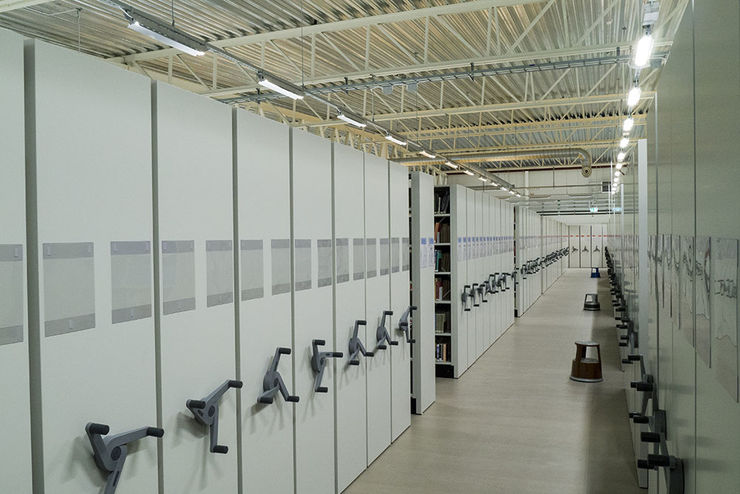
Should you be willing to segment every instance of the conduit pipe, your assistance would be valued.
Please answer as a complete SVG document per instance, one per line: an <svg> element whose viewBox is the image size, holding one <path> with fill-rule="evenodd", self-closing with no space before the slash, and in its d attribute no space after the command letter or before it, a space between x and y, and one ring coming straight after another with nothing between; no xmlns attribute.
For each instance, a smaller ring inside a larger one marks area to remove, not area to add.
<svg viewBox="0 0 740 494"><path fill-rule="evenodd" d="M589 177L592 172L592 158L589 152L582 148L561 148L559 149L534 149L518 151L508 151L477 153L460 155L459 156L448 154L447 157L461 163L470 162L495 161L538 159L544 159L576 156L582 158L581 172L584 177ZM411 165L436 164L443 164L439 160L410 158L396 160L398 162Z"/></svg>

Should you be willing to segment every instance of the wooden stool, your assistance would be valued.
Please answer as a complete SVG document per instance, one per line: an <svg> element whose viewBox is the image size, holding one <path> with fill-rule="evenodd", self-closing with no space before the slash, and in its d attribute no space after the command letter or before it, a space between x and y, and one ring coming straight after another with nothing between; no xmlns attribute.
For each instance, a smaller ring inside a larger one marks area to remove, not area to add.
<svg viewBox="0 0 740 494"><path fill-rule="evenodd" d="M570 379L579 382L599 382L603 381L601 361L600 350L600 345L592 341L577 341L575 343L577 348L576 357L572 362L572 367ZM597 359L587 358L586 354L589 347L596 347Z"/></svg>

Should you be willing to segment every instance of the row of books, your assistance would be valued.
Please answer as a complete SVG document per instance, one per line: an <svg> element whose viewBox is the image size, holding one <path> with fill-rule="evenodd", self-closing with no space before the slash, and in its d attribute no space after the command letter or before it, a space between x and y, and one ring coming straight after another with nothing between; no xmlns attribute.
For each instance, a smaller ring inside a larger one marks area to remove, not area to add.
<svg viewBox="0 0 740 494"><path fill-rule="evenodd" d="M450 243L450 226L449 222L439 221L435 222L434 229L434 235L435 243Z"/></svg>
<svg viewBox="0 0 740 494"><path fill-rule="evenodd" d="M435 357L438 362L449 362L448 353L448 343L437 343L435 346Z"/></svg>
<svg viewBox="0 0 740 494"><path fill-rule="evenodd" d="M451 283L449 278L443 278L435 277L435 300L450 300Z"/></svg>
<svg viewBox="0 0 740 494"><path fill-rule="evenodd" d="M435 315L435 333L449 333L451 329L450 330L449 312L436 312Z"/></svg>
<svg viewBox="0 0 740 494"><path fill-rule="evenodd" d="M435 250L435 272L450 272L451 268L450 255L450 251Z"/></svg>
<svg viewBox="0 0 740 494"><path fill-rule="evenodd" d="M445 189L443 190L435 191L435 214L445 214L449 213L449 201L450 199L449 194L449 190Z"/></svg>

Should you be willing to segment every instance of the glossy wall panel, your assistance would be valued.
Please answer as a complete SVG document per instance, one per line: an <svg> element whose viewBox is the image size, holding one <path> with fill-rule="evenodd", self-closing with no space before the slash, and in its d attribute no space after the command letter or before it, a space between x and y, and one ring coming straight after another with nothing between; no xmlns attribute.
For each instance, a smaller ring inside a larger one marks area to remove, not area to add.
<svg viewBox="0 0 740 494"><path fill-rule="evenodd" d="M0 106L3 110L0 119L0 147L3 151L2 176L0 183L0 273L0 393L5 399L5 404L0 409L0 422L14 425L5 429L4 444L0 458L0 478L9 492L31 492L31 445L29 387L29 370L26 265L26 215L24 129L24 81L23 77L24 49L23 38L16 34L0 30L0 99Z"/></svg>
<svg viewBox="0 0 740 494"><path fill-rule="evenodd" d="M89 421L109 425L111 435L157 424L155 362L155 324L153 314L153 227L152 223L151 84L149 79L120 69L95 58L36 41L26 42L26 96L29 100L27 132L34 140L29 161L30 242L34 243L31 263L37 293L31 295L34 368L35 422L35 493L64 493L97 492L107 480L97 466L84 428ZM157 487L157 439L144 438L130 448L118 485L118 493L154 492Z"/></svg>
<svg viewBox="0 0 740 494"><path fill-rule="evenodd" d="M155 86L156 135L155 144L160 262L160 338L162 425L165 430L162 458L164 490L187 493L232 492L237 488L237 443L236 390L229 390L219 401L218 444L229 447L229 454L211 453L208 428L196 422L185 404L188 399L202 399L228 380L236 379L234 301L232 161L232 112L228 107L181 89L159 83Z"/></svg>
<svg viewBox="0 0 740 494"><path fill-rule="evenodd" d="M238 228L240 243L240 274L239 351L241 374L245 386L241 389L242 473L244 485L257 492L294 492L293 464L294 404L285 401L281 395L275 396L272 404L258 403L258 398L264 389L263 380L278 347L292 349L291 313L290 136L288 127L244 111L237 111L235 136L238 214ZM294 395L293 374L293 354L281 356L278 369L289 392Z"/></svg>

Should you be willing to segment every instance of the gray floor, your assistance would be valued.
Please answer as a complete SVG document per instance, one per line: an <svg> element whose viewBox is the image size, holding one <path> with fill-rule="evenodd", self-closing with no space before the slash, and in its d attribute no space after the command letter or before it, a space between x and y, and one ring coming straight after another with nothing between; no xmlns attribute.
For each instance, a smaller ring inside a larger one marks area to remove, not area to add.
<svg viewBox="0 0 740 494"><path fill-rule="evenodd" d="M637 488L623 387L623 375L618 368L618 352L607 281L603 278L597 286L603 311L596 313L583 312L582 307L584 294L597 288L596 280L591 280L587 270L569 270L458 380L437 379L437 400L423 416L413 416L411 427L344 492L351 494L414 493L585 493L590 494L643 492ZM569 380L570 366L575 353L574 340L593 339L601 344L605 381L598 384L581 384Z"/></svg>

